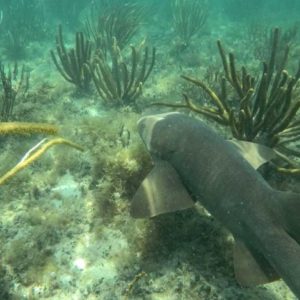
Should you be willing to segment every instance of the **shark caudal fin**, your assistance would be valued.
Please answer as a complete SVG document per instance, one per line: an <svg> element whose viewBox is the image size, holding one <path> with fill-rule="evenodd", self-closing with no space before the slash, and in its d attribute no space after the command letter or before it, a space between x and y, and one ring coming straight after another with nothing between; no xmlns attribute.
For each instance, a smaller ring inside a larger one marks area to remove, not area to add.
<svg viewBox="0 0 300 300"><path fill-rule="evenodd" d="M252 249L237 239L234 251L234 262L235 274L238 282L243 286L253 286L270 282L280 278L284 280L296 296L300 298L300 195L295 193L274 191L271 201L272 209L275 218L275 222L266 228L262 228L261 232L258 233L259 245L256 249Z"/></svg>
<svg viewBox="0 0 300 300"><path fill-rule="evenodd" d="M300 194L289 192L277 192L279 196L278 203L279 210L283 220L284 227L287 233L298 243L300 248Z"/></svg>

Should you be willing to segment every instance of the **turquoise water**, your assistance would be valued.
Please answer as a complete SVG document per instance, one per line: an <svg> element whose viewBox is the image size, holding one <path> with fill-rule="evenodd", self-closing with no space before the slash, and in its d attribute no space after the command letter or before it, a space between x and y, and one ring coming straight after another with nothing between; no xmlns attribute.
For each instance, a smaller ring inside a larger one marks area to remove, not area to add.
<svg viewBox="0 0 300 300"><path fill-rule="evenodd" d="M299 114L296 108L300 100L299 69L300 34L299 29L300 2L296 0L277 1L205 0L128 1L114 0L0 0L0 238L0 299L273 299L296 299L283 280L244 289L236 283L233 266L233 236L199 204L196 208L147 219L135 219L130 216L130 203L143 179L153 167L153 162L139 135L136 123L143 115L174 111L181 111L203 121L227 139L234 138L258 143L282 154L260 172L274 189L299 191L299 178L289 173L299 174L298 130ZM269 78L262 102L257 96L264 77ZM185 107L187 97L198 109ZM213 110L213 114L202 112L207 108ZM194 84L192 79L202 83Z"/></svg>

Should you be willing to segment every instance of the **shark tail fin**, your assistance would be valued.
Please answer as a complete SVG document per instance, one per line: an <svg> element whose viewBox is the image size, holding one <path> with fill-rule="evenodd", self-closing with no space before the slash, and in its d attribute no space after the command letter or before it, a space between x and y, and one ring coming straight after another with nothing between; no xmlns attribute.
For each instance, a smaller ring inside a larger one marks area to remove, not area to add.
<svg viewBox="0 0 300 300"><path fill-rule="evenodd" d="M285 230L299 245L300 247L300 194L289 192L278 192L279 196L278 199L278 203L277 203L280 216L281 220L282 218L282 223Z"/></svg>
<svg viewBox="0 0 300 300"><path fill-rule="evenodd" d="M234 260L235 274L238 282L243 286L253 286L270 282L282 277L294 293L300 299L300 205L300 195L295 193L274 191L271 196L270 203L273 214L274 223L267 230L263 230L259 236L260 242L260 247L254 249L245 244L237 239L234 250Z"/></svg>
<svg viewBox="0 0 300 300"><path fill-rule="evenodd" d="M279 197L275 197L277 204L275 204L277 212L277 227L267 240L265 245L268 256L268 260L277 272L284 280L297 297L300 299L300 220L300 195L292 192L277 192Z"/></svg>

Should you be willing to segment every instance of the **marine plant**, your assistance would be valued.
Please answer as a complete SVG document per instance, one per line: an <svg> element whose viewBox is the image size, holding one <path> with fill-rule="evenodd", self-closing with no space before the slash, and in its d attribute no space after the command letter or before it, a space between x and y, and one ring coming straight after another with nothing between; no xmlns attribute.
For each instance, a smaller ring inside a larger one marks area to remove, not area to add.
<svg viewBox="0 0 300 300"><path fill-rule="evenodd" d="M62 219L63 217L65 222L68 217L64 214L59 216L50 212L47 213L40 208L34 208L32 207L24 213L25 219L29 218L27 223L23 221L22 225L27 228L22 234L18 234L12 237L6 239L5 243L2 244L1 251L3 252L2 259L2 264L8 266L15 279L25 286L29 286L35 282L40 282L43 270L50 262L53 267L51 256L54 251L54 246L59 243L62 232ZM28 299L37 299L39 298L29 296Z"/></svg>
<svg viewBox="0 0 300 300"><path fill-rule="evenodd" d="M115 37L113 40L113 44L108 56L99 53L94 62L86 64L86 69L90 74L99 95L106 105L118 107L123 106L131 106L136 108L136 100L142 92L142 86L148 78L152 70L155 63L156 48L152 48L151 55L149 55L149 48L142 43L140 44L138 48L131 46L131 57L130 64L126 62L122 55L116 39Z"/></svg>
<svg viewBox="0 0 300 300"><path fill-rule="evenodd" d="M300 157L300 152L291 146L291 144L300 140L300 120L297 114L300 107L300 100L293 99L293 92L300 77L300 63L294 76L290 76L285 68L288 59L289 49L287 44L285 48L284 55L278 61L279 29L275 28L273 32L271 49L268 63L263 62L261 73L259 77L251 75L244 66L237 72L234 53L229 53L228 58L220 41L216 42L222 62L224 74L220 81L220 87L218 91L211 88L204 82L198 79L183 75L182 78L200 88L208 97L211 100L209 105L201 105L197 104L186 94L183 95L185 104L171 104L155 103L157 104L180 108L186 108L196 113L201 114L217 122L222 125L229 127L234 138L241 140L251 141L268 146L274 149L279 158L284 161L288 168L278 167L279 171L293 173L300 173L300 169L288 156Z"/></svg>
<svg viewBox="0 0 300 300"><path fill-rule="evenodd" d="M52 146L60 144L64 144L68 146L72 147L78 150L83 151L82 147L66 139L60 137L56 137L51 139L43 139L26 152L22 159L13 167L4 174L0 176L0 186L5 183L19 172L31 164L35 161ZM42 123L33 123L11 122L0 122L0 136L10 135L14 135L16 134L20 135L37 134L44 133L42 134L52 135L57 134L58 130L56 126L48 124Z"/></svg>
<svg viewBox="0 0 300 300"><path fill-rule="evenodd" d="M105 54L106 50L110 51L113 44L114 37L118 42L118 46L121 50L126 46L137 31L142 21L143 13L143 7L135 1L130 3L114 0L116 1L100 1L100 5L96 6L97 7L92 6L92 11L91 16L87 18L85 27L88 37L94 42L96 49L100 49ZM95 12L101 12L95 15Z"/></svg>
<svg viewBox="0 0 300 300"><path fill-rule="evenodd" d="M18 76L18 65L16 62L13 69L9 68L8 67L8 71L5 70L4 65L0 63L0 84L2 92L0 96L0 121L5 122L11 118L15 101L19 93L23 95L28 91L29 85L29 73L23 65L21 71L20 76Z"/></svg>
<svg viewBox="0 0 300 300"><path fill-rule="evenodd" d="M246 41L250 48L253 48L253 54L255 58L261 61L265 61L268 59L270 51L269 46L271 44L273 36L273 29L267 23L260 21L254 21L246 25L246 32L245 37ZM278 44L277 55L279 59L276 60L280 63L280 56L284 55L286 45L289 45L290 51L291 53L296 46L296 42L299 29L297 28L299 27L297 23L293 23L293 24L281 29L280 39L278 40Z"/></svg>
<svg viewBox="0 0 300 300"><path fill-rule="evenodd" d="M92 179L90 189L93 195L93 210L94 219L93 223L97 226L103 227L103 222L111 222L111 219L120 213L128 203L125 199L130 199L134 194L140 183L141 179L150 171L152 167L150 158L136 132L136 123L140 115L132 111L123 111L109 110L101 119L98 116L85 118L80 127L84 137L84 144L91 144L90 151L92 162L89 173Z"/></svg>
<svg viewBox="0 0 300 300"><path fill-rule="evenodd" d="M58 32L56 38L56 55L53 49L50 52L53 61L57 69L64 79L73 84L81 91L87 91L91 80L90 72L87 71L84 65L90 62L92 57L92 46L90 41L85 38L83 32L77 32L75 39L75 48L67 49L64 42L62 32L62 27L60 24L58 27Z"/></svg>
<svg viewBox="0 0 300 300"><path fill-rule="evenodd" d="M189 46L191 38L201 30L206 22L208 13L208 8L206 0L173 0L172 5L173 23L174 29L184 45Z"/></svg>

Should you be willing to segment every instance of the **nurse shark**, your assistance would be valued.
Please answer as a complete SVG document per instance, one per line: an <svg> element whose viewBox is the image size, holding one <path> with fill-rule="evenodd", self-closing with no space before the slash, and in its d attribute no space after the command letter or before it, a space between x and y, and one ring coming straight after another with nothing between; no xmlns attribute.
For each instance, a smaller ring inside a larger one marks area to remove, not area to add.
<svg viewBox="0 0 300 300"><path fill-rule="evenodd" d="M143 117L138 123L139 133L154 161L154 167L138 189L132 201L131 214L135 218L153 217L157 215L191 207L198 201L231 232L235 240L234 253L234 268L237 281L243 286L253 286L270 282L281 277L287 284L296 296L300 298L300 194L289 192L284 192L273 189L237 149L233 144L225 140L200 121L180 113L169 113Z"/></svg>

